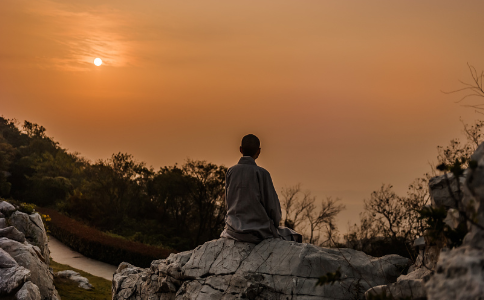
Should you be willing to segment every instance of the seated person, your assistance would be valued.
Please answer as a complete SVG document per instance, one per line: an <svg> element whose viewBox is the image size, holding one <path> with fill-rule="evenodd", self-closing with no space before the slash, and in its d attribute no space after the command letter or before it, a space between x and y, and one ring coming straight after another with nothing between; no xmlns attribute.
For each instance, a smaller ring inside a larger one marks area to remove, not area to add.
<svg viewBox="0 0 484 300"><path fill-rule="evenodd" d="M236 165L232 167L227 171L226 178L226 203L227 213L225 219L225 229L220 236L243 242L258 243L267 238L281 238L285 240L302 242L302 236L293 230L289 228L279 226L282 214L279 200L271 179L269 172L258 166L255 162L260 153L260 140L254 135L250 134L243 137L240 150L243 156Z"/></svg>

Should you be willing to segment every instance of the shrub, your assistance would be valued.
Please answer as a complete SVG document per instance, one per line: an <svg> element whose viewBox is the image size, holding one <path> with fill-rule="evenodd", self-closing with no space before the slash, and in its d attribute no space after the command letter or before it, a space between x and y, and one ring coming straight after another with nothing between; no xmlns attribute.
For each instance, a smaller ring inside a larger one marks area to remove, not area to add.
<svg viewBox="0 0 484 300"><path fill-rule="evenodd" d="M30 214L34 213L36 208L36 206L35 204L27 203L21 203L19 206L18 210L25 213Z"/></svg>
<svg viewBox="0 0 484 300"><path fill-rule="evenodd" d="M140 267L149 267L153 260L166 258L171 253L175 253L176 251L160 247L151 246L111 236L91 227L89 227L58 212L52 209L37 207L37 210L43 214L47 214L51 217L50 228L50 233L55 237L68 246L88 257L114 265L118 265L124 261Z"/></svg>

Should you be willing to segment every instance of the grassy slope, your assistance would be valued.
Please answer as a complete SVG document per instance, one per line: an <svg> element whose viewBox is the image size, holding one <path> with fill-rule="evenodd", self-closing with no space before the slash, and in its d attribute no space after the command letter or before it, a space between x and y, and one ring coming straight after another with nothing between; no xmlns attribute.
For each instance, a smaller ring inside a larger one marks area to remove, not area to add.
<svg viewBox="0 0 484 300"><path fill-rule="evenodd" d="M59 293L62 300L107 300L111 299L111 281L105 279L100 277L94 276L90 274L80 270L67 265L61 264L51 260L50 267L56 272L64 270L72 270L77 272L88 279L90 283L94 288L91 290L85 290L78 287L76 283L66 279L55 278L54 284Z"/></svg>

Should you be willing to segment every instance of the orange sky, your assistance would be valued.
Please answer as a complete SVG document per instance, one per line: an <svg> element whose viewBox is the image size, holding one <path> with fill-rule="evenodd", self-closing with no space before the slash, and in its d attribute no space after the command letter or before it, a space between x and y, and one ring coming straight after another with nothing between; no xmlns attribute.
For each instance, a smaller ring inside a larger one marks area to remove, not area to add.
<svg viewBox="0 0 484 300"><path fill-rule="evenodd" d="M186 158L199 159L230 166L237 162L240 137L252 132L262 139L262 153L258 163L270 171L277 189L300 182L320 198L327 196L341 197L347 208L339 217L340 231L346 231L348 222L355 222L366 198L383 183L391 183L402 194L413 179L429 171L428 162L435 160L437 145L446 145L451 138L461 136L460 116L468 123L479 117L473 110L454 103L460 95L446 95L441 92L461 88L459 80L470 81L467 61L479 70L484 69L483 1L285 1L209 1L115 0L103 1L3 0L0 9L0 115L40 123L62 146L93 160L109 157L114 152L127 152L155 167L182 163ZM105 63L100 67L93 66L94 57L101 57Z"/></svg>

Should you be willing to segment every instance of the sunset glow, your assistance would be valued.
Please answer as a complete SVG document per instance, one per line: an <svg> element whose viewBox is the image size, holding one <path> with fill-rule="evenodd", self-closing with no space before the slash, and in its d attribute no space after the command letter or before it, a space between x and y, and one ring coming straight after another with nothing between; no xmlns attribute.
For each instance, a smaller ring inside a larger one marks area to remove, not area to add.
<svg viewBox="0 0 484 300"><path fill-rule="evenodd" d="M181 164L188 158L230 166L238 162L240 138L249 132L260 136L262 151L257 163L270 171L277 191L286 186L299 183L320 199L327 196L340 197L347 208L337 219L340 230L345 231L348 223L357 220L365 199L383 183L393 184L399 194L405 195L409 182L430 170L429 163L435 160L437 147L463 135L460 117L468 123L479 117L473 110L454 103L461 97L442 93L462 88L460 81L469 81L468 62L480 70L484 69L484 41L482 37L484 1L359 1L294 1L282 0L254 1L190 0L184 1L2 0L0 11L0 116L42 124L62 146L91 160L105 159L118 152L129 153L157 169L163 166Z"/></svg>

